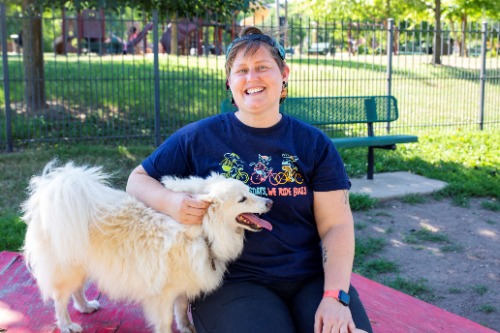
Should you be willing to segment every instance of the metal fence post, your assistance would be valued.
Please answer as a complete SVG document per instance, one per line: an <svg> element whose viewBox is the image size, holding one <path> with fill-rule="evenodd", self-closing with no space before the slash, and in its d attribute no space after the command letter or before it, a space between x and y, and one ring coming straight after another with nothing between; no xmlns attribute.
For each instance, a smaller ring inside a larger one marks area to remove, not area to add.
<svg viewBox="0 0 500 333"><path fill-rule="evenodd" d="M158 11L154 9L153 14L153 42L154 64L154 123L155 145L158 146L161 144L161 134L160 111L160 98L159 61L159 50L158 17Z"/></svg>
<svg viewBox="0 0 500 333"><path fill-rule="evenodd" d="M482 24L481 35L482 33L481 57L480 80L480 90L479 113L479 129L483 131L484 121L484 106L485 92L486 70L486 64L487 42L487 23L485 20Z"/></svg>
<svg viewBox="0 0 500 333"><path fill-rule="evenodd" d="M4 3L0 3L0 10L1 32L2 53L3 69L4 98L5 100L5 108L6 118L5 116L6 124L5 129L7 145L7 152L13 152L13 145L11 117L10 98L10 85L8 65L7 37L6 24L6 9Z"/></svg>
<svg viewBox="0 0 500 333"><path fill-rule="evenodd" d="M387 47L387 95L390 96L392 95L392 66L393 48L394 26L394 19L390 18L388 20ZM387 118L390 119L391 104L388 98L387 105ZM390 122L387 122L386 127L387 132L390 132Z"/></svg>

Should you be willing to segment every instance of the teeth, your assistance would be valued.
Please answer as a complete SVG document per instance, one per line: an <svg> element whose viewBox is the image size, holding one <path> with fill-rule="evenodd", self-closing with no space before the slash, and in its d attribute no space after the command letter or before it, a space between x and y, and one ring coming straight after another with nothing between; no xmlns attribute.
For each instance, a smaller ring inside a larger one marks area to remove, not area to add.
<svg viewBox="0 0 500 333"><path fill-rule="evenodd" d="M263 90L263 88L251 88L253 89L248 89L247 92L249 94L251 94L259 92Z"/></svg>

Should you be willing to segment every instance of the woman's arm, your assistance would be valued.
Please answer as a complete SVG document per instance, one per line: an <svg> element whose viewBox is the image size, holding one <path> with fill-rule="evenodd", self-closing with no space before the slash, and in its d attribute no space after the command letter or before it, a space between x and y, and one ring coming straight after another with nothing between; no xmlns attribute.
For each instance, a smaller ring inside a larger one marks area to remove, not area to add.
<svg viewBox="0 0 500 333"><path fill-rule="evenodd" d="M314 192L314 212L319 234L322 240L323 262L325 278L324 290L342 290L348 293L353 264L355 243L354 236L353 218L349 203L349 194L347 190L336 190L338 191L320 192ZM325 297L321 302L316 314L315 323L315 333L328 332L354 332L355 326L349 308L332 297Z"/></svg>
<svg viewBox="0 0 500 333"><path fill-rule="evenodd" d="M155 210L170 216L181 223L186 224L201 224L202 219L207 210L209 203L193 198L190 194L174 192L167 189L157 180L149 176L142 166L140 165L133 170L128 179L126 192Z"/></svg>

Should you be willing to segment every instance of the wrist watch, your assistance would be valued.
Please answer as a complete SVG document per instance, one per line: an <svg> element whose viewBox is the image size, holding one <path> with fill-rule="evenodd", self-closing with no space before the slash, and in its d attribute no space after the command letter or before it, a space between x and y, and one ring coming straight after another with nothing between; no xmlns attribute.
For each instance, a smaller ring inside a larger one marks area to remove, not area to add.
<svg viewBox="0 0 500 333"><path fill-rule="evenodd" d="M341 290L326 290L323 296L324 297L332 297L336 299L342 304L345 306L348 306L350 302L350 297L345 291Z"/></svg>

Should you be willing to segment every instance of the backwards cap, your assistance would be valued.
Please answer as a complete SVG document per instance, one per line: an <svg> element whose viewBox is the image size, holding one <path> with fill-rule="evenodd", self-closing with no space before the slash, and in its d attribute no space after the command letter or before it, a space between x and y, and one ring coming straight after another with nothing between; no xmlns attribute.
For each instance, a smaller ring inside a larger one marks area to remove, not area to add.
<svg viewBox="0 0 500 333"><path fill-rule="evenodd" d="M226 60L234 45L240 42L245 41L262 41L271 46L272 47L277 49L280 57L284 62L285 58L285 50L283 46L272 38L266 35L262 34L250 34L240 37L239 37L232 41L229 45L226 52Z"/></svg>

